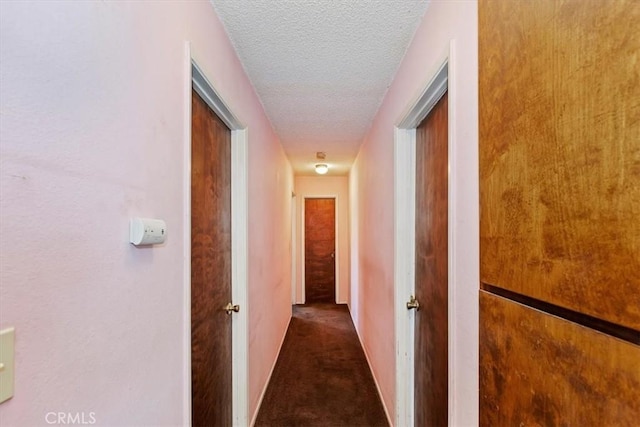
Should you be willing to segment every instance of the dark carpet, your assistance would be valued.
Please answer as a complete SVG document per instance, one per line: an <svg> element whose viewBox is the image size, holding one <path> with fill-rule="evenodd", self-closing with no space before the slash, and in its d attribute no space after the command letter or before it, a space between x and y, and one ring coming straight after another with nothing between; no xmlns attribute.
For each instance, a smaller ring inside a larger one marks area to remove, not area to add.
<svg viewBox="0 0 640 427"><path fill-rule="evenodd" d="M277 362L258 414L255 426L325 426L330 427L389 426L370 370L346 305L325 304L294 305L292 319Z"/></svg>

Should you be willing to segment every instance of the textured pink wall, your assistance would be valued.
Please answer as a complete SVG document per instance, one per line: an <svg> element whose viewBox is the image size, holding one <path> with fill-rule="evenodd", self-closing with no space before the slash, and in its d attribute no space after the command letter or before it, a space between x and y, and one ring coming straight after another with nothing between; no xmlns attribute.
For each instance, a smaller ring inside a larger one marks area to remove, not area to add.
<svg viewBox="0 0 640 427"><path fill-rule="evenodd" d="M290 192L293 186L292 171L258 99L209 1L149 2L2 2L0 17L0 171L1 208L0 215L0 326L16 326L16 397L0 405L0 423L4 426L44 425L47 411L94 413L98 425L182 425L190 413L185 401L184 318L184 222L187 215L183 208L184 189L185 115L185 41L190 39L195 58L211 82L249 130L249 221L250 381L249 417L253 413L290 315ZM133 216L163 217L169 227L166 244L152 248L133 248L128 242L128 219Z"/></svg>
<svg viewBox="0 0 640 427"><path fill-rule="evenodd" d="M349 193L347 176L328 176L324 177L304 176L295 176L296 208L296 279L295 284L297 297L295 302L302 303L302 266L304 262L302 251L304 245L302 229L303 225L302 208L304 201L304 197L315 196L337 196L337 219L338 233L336 237L338 274L337 275L339 289L337 295L338 303L347 303L349 299L350 286L349 239Z"/></svg>
<svg viewBox="0 0 640 427"><path fill-rule="evenodd" d="M293 182L293 172L277 139L266 139L260 144L255 144L254 133L250 130L249 151L250 177L249 200L249 362L249 420L255 419L259 402L265 390L269 376L274 365L292 313L291 302L291 218Z"/></svg>
<svg viewBox="0 0 640 427"><path fill-rule="evenodd" d="M352 219L352 275L358 282L353 284L352 312L386 405L393 420L395 403L394 304L393 228L394 184L394 127L417 98L449 51L450 40L455 39L455 56L450 74L450 116L453 131L450 164L451 191L450 208L453 212L453 275L450 279L452 290L451 309L455 318L450 327L450 370L452 377L452 425L477 425L478 377L477 369L478 321L477 294L478 282L478 208L477 145L478 141L477 84L477 1L451 1L431 2L370 129L351 172L350 187L356 218Z"/></svg>

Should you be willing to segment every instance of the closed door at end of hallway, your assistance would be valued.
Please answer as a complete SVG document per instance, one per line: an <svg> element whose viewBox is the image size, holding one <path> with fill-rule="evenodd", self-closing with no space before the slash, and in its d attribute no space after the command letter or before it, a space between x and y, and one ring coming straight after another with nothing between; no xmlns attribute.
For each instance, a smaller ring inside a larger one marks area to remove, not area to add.
<svg viewBox="0 0 640 427"><path fill-rule="evenodd" d="M336 303L335 280L335 198L306 198L305 203L305 303Z"/></svg>

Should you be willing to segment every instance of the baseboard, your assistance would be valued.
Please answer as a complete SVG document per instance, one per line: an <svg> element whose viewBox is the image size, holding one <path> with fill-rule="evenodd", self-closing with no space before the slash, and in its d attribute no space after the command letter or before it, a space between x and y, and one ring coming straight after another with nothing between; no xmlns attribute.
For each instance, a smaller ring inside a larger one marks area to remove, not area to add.
<svg viewBox="0 0 640 427"><path fill-rule="evenodd" d="M250 426L253 427L256 421L262 402L267 390L281 351L293 316L292 314L286 327L279 346L276 357L271 367L269 374L262 391L257 405L254 413L251 419Z"/></svg>
<svg viewBox="0 0 640 427"><path fill-rule="evenodd" d="M366 347L363 342L359 329L355 327L357 335L360 343L365 355L366 360L375 383L378 394L382 403L385 414L388 422L390 426L394 425L392 421L385 401L382 394L381 389L372 366L370 358ZM353 318L351 315L351 311L349 308L349 312L353 323ZM355 321L353 325L355 326Z"/></svg>

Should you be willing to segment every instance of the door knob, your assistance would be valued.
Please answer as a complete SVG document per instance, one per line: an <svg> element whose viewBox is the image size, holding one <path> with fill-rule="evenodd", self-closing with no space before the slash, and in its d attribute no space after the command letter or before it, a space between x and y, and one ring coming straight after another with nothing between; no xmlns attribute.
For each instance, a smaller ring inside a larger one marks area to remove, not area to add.
<svg viewBox="0 0 640 427"><path fill-rule="evenodd" d="M330 256L332 257L330 258L335 258L335 254L333 251Z"/></svg>
<svg viewBox="0 0 640 427"><path fill-rule="evenodd" d="M409 310L414 309L417 311L419 310L420 306L420 305L417 299L412 295L410 298L409 302L406 303L407 309Z"/></svg>
<svg viewBox="0 0 640 427"><path fill-rule="evenodd" d="M227 313L229 316L232 312L236 312L236 313L240 311L240 309L239 305L233 305L232 303L228 303L225 307L224 309Z"/></svg>

